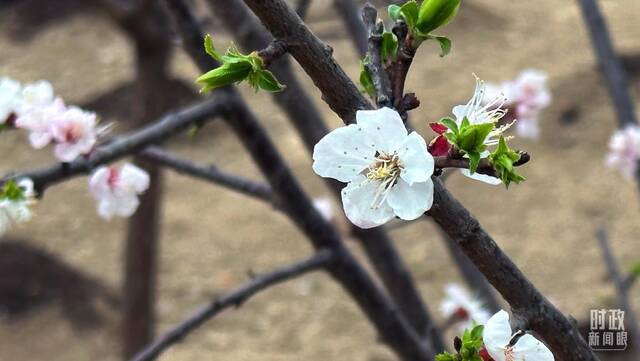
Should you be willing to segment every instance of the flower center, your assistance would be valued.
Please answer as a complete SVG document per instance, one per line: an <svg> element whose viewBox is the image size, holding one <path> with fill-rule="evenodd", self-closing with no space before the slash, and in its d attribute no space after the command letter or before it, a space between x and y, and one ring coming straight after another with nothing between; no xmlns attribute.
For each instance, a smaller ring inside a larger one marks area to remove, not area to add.
<svg viewBox="0 0 640 361"><path fill-rule="evenodd" d="M396 153L388 154L382 152L378 152L375 157L375 161L368 169L366 175L369 181L379 181L380 183L371 205L371 208L378 208L383 203L392 187L395 185L404 167L401 161Z"/></svg>
<svg viewBox="0 0 640 361"><path fill-rule="evenodd" d="M505 361L513 361L515 360L514 355L513 346L507 346L504 353L505 355Z"/></svg>

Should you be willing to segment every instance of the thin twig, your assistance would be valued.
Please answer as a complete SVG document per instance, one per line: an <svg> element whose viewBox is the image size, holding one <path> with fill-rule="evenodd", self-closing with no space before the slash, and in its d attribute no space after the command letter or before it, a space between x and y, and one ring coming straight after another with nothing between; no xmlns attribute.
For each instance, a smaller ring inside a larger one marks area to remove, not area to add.
<svg viewBox="0 0 640 361"><path fill-rule="evenodd" d="M615 259L607 233L604 229L598 229L596 235L608 273L615 287L616 293L617 303L625 312L625 322L632 335L635 344L640 345L640 326L638 323L636 315L631 305L628 289L625 284L625 279L622 275L619 268L618 263Z"/></svg>
<svg viewBox="0 0 640 361"><path fill-rule="evenodd" d="M347 32L351 37L360 57L364 57L367 51L368 46L367 41L368 36L366 28L360 16L360 9L354 0L334 0L333 4L339 15L343 18L343 22L347 28Z"/></svg>
<svg viewBox="0 0 640 361"><path fill-rule="evenodd" d="M249 282L215 299L175 326L137 354L131 361L147 361L154 360L170 347L179 342L192 332L222 311L231 307L239 307L255 294L270 287L319 269L323 268L333 260L333 254L328 250L322 250L309 258L258 276L253 277Z"/></svg>
<svg viewBox="0 0 640 361"><path fill-rule="evenodd" d="M215 166L201 166L180 157L159 147L152 146L144 149L139 155L144 158L171 169L177 172L208 181L215 184L220 185L246 195L256 198L272 205L276 208L280 208L277 204L276 200L271 188L267 183L256 181L227 172Z"/></svg>

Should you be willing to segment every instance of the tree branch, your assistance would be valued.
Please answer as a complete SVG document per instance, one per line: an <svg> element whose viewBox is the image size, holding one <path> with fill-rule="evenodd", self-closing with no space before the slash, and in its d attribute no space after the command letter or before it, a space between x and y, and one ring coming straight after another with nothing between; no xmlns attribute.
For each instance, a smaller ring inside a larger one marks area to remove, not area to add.
<svg viewBox="0 0 640 361"><path fill-rule="evenodd" d="M217 298L197 311L153 342L132 358L131 361L147 361L154 360L170 347L179 342L196 329L225 309L232 307L239 307L251 297L261 291L294 278L327 266L334 258L332 253L328 250L323 250L304 260L252 278L249 282Z"/></svg>
<svg viewBox="0 0 640 361"><path fill-rule="evenodd" d="M619 58L615 52L605 20L599 8L596 0L578 0L582 12L583 18L588 28L592 44L606 82L609 93L614 105L620 128L630 124L637 124L638 120L636 116L634 104L630 95L628 78Z"/></svg>
<svg viewBox="0 0 640 361"><path fill-rule="evenodd" d="M379 107L387 107L391 106L391 87L389 79L384 67L382 57L382 46L384 27L383 22L377 22L377 9L367 2L362 11L362 18L368 32L368 62L364 65L372 79L376 92L376 102Z"/></svg>
<svg viewBox="0 0 640 361"><path fill-rule="evenodd" d="M435 168L440 169L450 168L454 168L469 169L469 159L465 158L451 158L444 156L434 157L435 164ZM500 177L496 174L495 170L487 158L482 158L477 168L476 172L478 173L487 175L495 177ZM520 153L520 159L514 162L513 165L517 167L525 164L529 162L531 156L527 153L522 151Z"/></svg>
<svg viewBox="0 0 640 361"><path fill-rule="evenodd" d="M220 114L226 108L229 97L224 94L219 94L214 97L176 111L171 112L152 123L128 134L117 138L111 143L97 147L88 157L81 157L69 163L61 163L38 170L25 172L5 177L4 180L11 178L27 177L33 180L35 189L40 195L51 185L73 177L90 173L97 166L114 161L132 154L151 144L158 144L164 142L170 137L184 130L193 125L201 123Z"/></svg>
<svg viewBox="0 0 640 361"><path fill-rule="evenodd" d="M139 153L140 156L162 166L170 168L179 173L188 175L197 178L234 190L238 192L263 201L272 205L277 208L281 207L276 204L276 200L271 188L267 183L251 180L222 170L215 166L201 166L180 157L159 147L151 146Z"/></svg>
<svg viewBox="0 0 640 361"><path fill-rule="evenodd" d="M299 17L304 20L306 17L312 1L310 0L298 0L298 2L296 8L296 12Z"/></svg>

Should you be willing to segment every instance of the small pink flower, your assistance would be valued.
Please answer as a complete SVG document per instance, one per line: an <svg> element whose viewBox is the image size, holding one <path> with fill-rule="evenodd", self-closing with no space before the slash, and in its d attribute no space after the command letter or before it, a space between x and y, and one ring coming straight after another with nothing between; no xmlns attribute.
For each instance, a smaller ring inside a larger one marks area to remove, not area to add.
<svg viewBox="0 0 640 361"><path fill-rule="evenodd" d="M91 176L89 182L89 188L92 195L98 202L98 212L100 216L106 219L110 219L115 215L123 217L128 217L132 215L138 207L139 203L138 195L146 191L149 186L149 176L145 171L134 165L126 163L119 169L113 166L103 166L98 168Z"/></svg>
<svg viewBox="0 0 640 361"><path fill-rule="evenodd" d="M54 151L57 158L64 162L70 162L79 156L87 154L92 150L96 142L97 137L96 122L96 113L88 112L76 107L69 107L65 112L58 114L51 119L50 129L53 140L57 143Z"/></svg>
<svg viewBox="0 0 640 361"><path fill-rule="evenodd" d="M638 163L640 160L640 126L636 125L630 125L621 130L617 130L612 136L609 143L609 152L606 159L607 164L611 167L616 168L624 174L628 179L633 179L637 172Z"/></svg>
<svg viewBox="0 0 640 361"><path fill-rule="evenodd" d="M43 105L23 107L19 115L16 120L16 127L29 131L29 140L32 147L36 149L41 149L48 145L52 140L51 125L51 120L64 114L67 109L62 99L58 98L51 103Z"/></svg>

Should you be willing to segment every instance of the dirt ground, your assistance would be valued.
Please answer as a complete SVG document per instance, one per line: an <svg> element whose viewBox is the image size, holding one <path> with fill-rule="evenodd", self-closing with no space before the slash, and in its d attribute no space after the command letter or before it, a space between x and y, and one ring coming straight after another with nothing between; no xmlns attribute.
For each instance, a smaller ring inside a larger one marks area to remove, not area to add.
<svg viewBox="0 0 640 361"><path fill-rule="evenodd" d="M531 152L533 159L522 171L528 180L509 189L474 183L456 174L448 180L450 189L475 215L525 273L561 310L586 320L589 309L608 306L614 291L607 283L594 233L599 226L608 229L617 258L626 269L640 259L638 236L640 232L638 195L635 184L603 166L607 142L617 123L598 72L575 1L540 0L534 1L466 0L456 21L443 32L455 41L452 54L441 60L434 45L423 46L412 70L407 88L417 93L423 104L412 116L417 131L431 138L426 122L448 115L452 106L465 101L471 95L474 74L493 82L515 77L523 68L538 68L549 73L554 102L543 115L541 139L537 142L516 139L514 145ZM281 215L259 202L167 171L160 260L158 300L158 332L164 331L213 297L246 280L247 269L259 272L306 256L312 251L302 235ZM238 361L271 360L394 360L393 355L377 343L375 333L350 298L324 274L315 274L274 288L252 299L239 310L228 310L166 353L160 360L189 361L223 359ZM131 49L122 35L100 14L88 13L52 25L26 42L15 42L0 33L0 73L24 81L48 79L69 103L83 104L132 77ZM104 221L96 215L85 177L52 188L35 208L36 218L7 235L46 250L117 291L121 280L122 239L125 224L122 220ZM68 321L59 306L52 304L17 320L0 320L0 361L38 360L63 361L89 360L102 361L118 360L118 313L104 306L105 321L90 328L78 328ZM434 314L440 320L438 305L446 282L461 280L433 226L427 221L420 221L392 232ZM320 179L312 173L310 160L282 113L274 105L269 95L239 87L267 126L283 154L308 191L317 197L330 195ZM251 177L261 176L225 125L212 124L196 138L179 137L170 147L181 154ZM333 47L335 56L354 79L358 71L358 58L328 0L315 0L308 19L312 30ZM603 0L603 6L619 51L640 51L639 0ZM31 151L23 134L13 132L0 135L0 174L53 163L51 151ZM179 54L173 65L175 73L190 83L198 73L185 55ZM334 127L339 121L317 96L317 102ZM214 36L220 46L228 42L229 34L215 30ZM640 310L640 286L632 293L636 309ZM636 77L632 86L637 100L640 83ZM311 89L311 83L301 71L300 76Z"/></svg>

